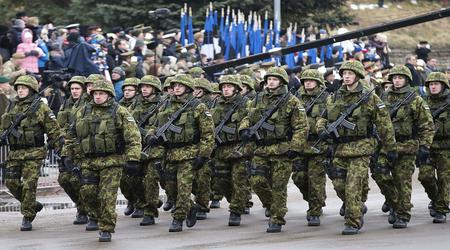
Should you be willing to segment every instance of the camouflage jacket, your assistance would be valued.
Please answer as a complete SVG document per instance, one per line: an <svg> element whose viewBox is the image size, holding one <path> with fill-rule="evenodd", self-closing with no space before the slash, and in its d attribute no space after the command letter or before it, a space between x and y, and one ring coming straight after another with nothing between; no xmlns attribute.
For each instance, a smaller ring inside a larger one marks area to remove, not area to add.
<svg viewBox="0 0 450 250"><path fill-rule="evenodd" d="M128 99L127 99L123 97L119 102L120 105L126 108L128 108L132 105L135 100L135 97Z"/></svg>
<svg viewBox="0 0 450 250"><path fill-rule="evenodd" d="M399 153L406 154L416 154L419 145L425 145L426 147L430 147L432 143L434 134L434 125L430 110L430 109L424 100L418 95L414 95L410 102L405 102L398 110L396 115L391 118L395 132L395 136L397 143L397 149ZM384 102L389 109L398 102L404 99L411 91L416 91L408 85L398 90L393 89L386 92L383 99Z"/></svg>
<svg viewBox="0 0 450 250"><path fill-rule="evenodd" d="M281 104L277 110L266 122L275 126L274 132L271 132L262 128L258 131L262 140L257 142L258 146L254 153L256 155L262 156L281 155L285 154L290 150L301 152L307 147L307 139L309 128L306 113L298 98L291 94L289 94L288 100ZM239 130L248 129L260 119L267 108L271 106L288 91L285 85L273 92L266 90L258 94L253 101L248 104L248 115L242 121Z"/></svg>
<svg viewBox="0 0 450 250"><path fill-rule="evenodd" d="M433 140L433 144L431 146L432 149L446 149L446 150L450 149L450 105L448 105L440 114L435 117L433 117L435 126L435 135ZM429 95L427 101L430 108L432 114L434 115L434 112L450 102L450 89L446 89L438 95Z"/></svg>
<svg viewBox="0 0 450 250"><path fill-rule="evenodd" d="M375 152L376 141L373 135L374 127L375 126L382 143L381 147L385 152L395 150L395 141L394 130L389 115L388 111L385 105L377 95L372 93L366 102L363 103L346 119L356 125L355 130L347 129L343 127L338 127L338 132L340 136L339 140L335 140L336 145L335 156L340 157L349 157L370 156ZM327 97L326 111L321 118L317 121L316 128L318 132L325 130L327 125L333 122L353 103L357 102L369 90L363 87L361 80L353 91L348 91L344 84L335 94Z"/></svg>

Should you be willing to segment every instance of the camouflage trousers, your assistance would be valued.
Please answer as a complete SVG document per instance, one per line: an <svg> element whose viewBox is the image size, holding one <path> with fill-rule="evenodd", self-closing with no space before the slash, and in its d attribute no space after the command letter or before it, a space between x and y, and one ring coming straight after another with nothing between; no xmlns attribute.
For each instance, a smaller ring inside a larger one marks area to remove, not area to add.
<svg viewBox="0 0 450 250"><path fill-rule="evenodd" d="M393 175L390 173L392 172L391 167L383 156L380 156L377 163L375 163L371 169L371 177L376 183L379 188L381 193L385 198L386 203L395 209L397 207L398 199L398 192L395 185Z"/></svg>
<svg viewBox="0 0 450 250"><path fill-rule="evenodd" d="M292 170L292 161L285 156L279 155L268 157L254 156L250 173L250 183L253 190L257 194L263 205L263 207L270 209L271 216L270 221L271 223L284 225L286 222L284 217L288 210L286 205L287 201L287 186Z"/></svg>
<svg viewBox="0 0 450 250"><path fill-rule="evenodd" d="M303 199L308 202L309 208L307 212L309 216L322 216L322 207L324 206L326 197L325 187L326 185L326 177L325 170L323 166L323 156L319 155L320 156L315 156L298 158L293 161L292 168L293 172L292 179L294 183L299 189L303 196Z"/></svg>
<svg viewBox="0 0 450 250"><path fill-rule="evenodd" d="M144 200L144 215L149 216L158 217L158 205L160 201L159 198L159 184L158 186L159 177L157 172L155 168L155 161L151 161L145 163L145 165L143 182L145 199Z"/></svg>
<svg viewBox="0 0 450 250"><path fill-rule="evenodd" d="M412 176L415 169L415 165L416 155L399 155L398 159L394 164L392 171L393 181L394 179L394 185L398 193L398 200L397 204L394 208L396 212L398 218L409 221L411 216L411 209L413 206L411 202L412 182Z"/></svg>
<svg viewBox="0 0 450 250"><path fill-rule="evenodd" d="M333 160L333 164L334 168L345 174L342 174L332 180L333 185L338 197L342 200L345 205L345 224L354 227L361 227L362 223L361 219L362 215L363 197L366 190L366 185L368 177L369 156L360 156L362 157L344 158L335 157Z"/></svg>
<svg viewBox="0 0 450 250"><path fill-rule="evenodd" d="M442 214L446 214L450 212L449 207L449 203L450 161L450 151L431 151L431 157L430 164L426 164L419 167L419 180L423 186L430 200L432 201L435 211Z"/></svg>
<svg viewBox="0 0 450 250"><path fill-rule="evenodd" d="M192 164L192 160L184 160L186 161L174 162L166 162L165 171L165 176L168 177L165 181L166 181L166 192L174 192L169 194L172 197L176 197L175 202L175 210L172 215L175 220L184 221L193 204L193 202L190 197L192 191L193 177Z"/></svg>
<svg viewBox="0 0 450 250"><path fill-rule="evenodd" d="M80 192L81 184L79 179L70 172L68 171L63 171L65 172L60 172L58 176L58 181L59 185L63 188L66 193L70 198L76 205L77 209L77 213L83 215L87 215L87 212L85 206L80 198Z"/></svg>
<svg viewBox="0 0 450 250"><path fill-rule="evenodd" d="M120 188L122 193L127 200L129 204L133 204L137 209L143 209L145 201L145 197L144 190L145 190L143 181L144 177L143 171L145 171L143 164L142 163L140 167L141 175L139 176L128 176L124 170L120 182Z"/></svg>
<svg viewBox="0 0 450 250"><path fill-rule="evenodd" d="M122 173L122 167L109 167L99 170L86 169L82 168L82 186L80 191L81 197L86 206L90 219L98 221L99 228L101 231L114 232L117 216L116 209L115 211L116 206L117 194Z"/></svg>
<svg viewBox="0 0 450 250"><path fill-rule="evenodd" d="M193 170L193 183L192 192L195 196L195 202L200 210L205 212L209 212L209 205L211 185L211 171L207 164L204 164L201 168L197 170Z"/></svg>
<svg viewBox="0 0 450 250"><path fill-rule="evenodd" d="M35 207L36 209L36 194L38 181L40 170L42 164L42 160L7 160L5 184L12 194L21 204L21 212L23 216L27 218L33 220L36 215Z"/></svg>
<svg viewBox="0 0 450 250"><path fill-rule="evenodd" d="M242 159L232 159L231 161L215 160L214 166L212 172L212 177L213 189L217 191L218 194L223 194L226 198L229 203L229 211L239 214L243 214L248 201L249 186L248 181L248 175L246 167Z"/></svg>

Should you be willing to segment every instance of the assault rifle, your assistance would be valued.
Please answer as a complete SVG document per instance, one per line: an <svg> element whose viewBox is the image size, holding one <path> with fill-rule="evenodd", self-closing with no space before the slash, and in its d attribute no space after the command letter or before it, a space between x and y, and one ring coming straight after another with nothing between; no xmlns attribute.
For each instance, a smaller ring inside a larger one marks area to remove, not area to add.
<svg viewBox="0 0 450 250"><path fill-rule="evenodd" d="M439 117L446 109L450 104L450 97L448 97L447 100L447 102L443 105L437 109L433 112L432 111L432 115L433 119L435 119Z"/></svg>
<svg viewBox="0 0 450 250"><path fill-rule="evenodd" d="M234 103L232 107L228 110L224 117L220 122L215 129L214 134L215 138L219 145L223 143L223 140L219 137L219 133L222 131L223 131L228 134L234 134L235 132L235 130L227 126L225 126L226 122L230 119L233 114L238 107L242 106L242 105L246 100L247 102L247 98L243 97L242 98L239 102Z"/></svg>
<svg viewBox="0 0 450 250"><path fill-rule="evenodd" d="M170 95L167 95L164 99L160 100L151 111L147 112L140 120L138 124L138 127L141 132L141 133L144 137L146 134L142 133L146 131L144 131L145 126L147 123L149 118L153 116L158 109L164 104L165 104L168 99L169 99Z"/></svg>
<svg viewBox="0 0 450 250"><path fill-rule="evenodd" d="M397 114L398 111L402 105L408 102L412 98L410 97L415 97L415 91L410 91L406 97L392 106L389 111L391 119L392 118L394 118Z"/></svg>
<svg viewBox="0 0 450 250"><path fill-rule="evenodd" d="M326 92L326 88L323 88L323 89L316 98L313 99L307 103L306 102L305 108L306 114L309 115L311 113L312 109L314 106L317 100L319 100L324 93Z"/></svg>

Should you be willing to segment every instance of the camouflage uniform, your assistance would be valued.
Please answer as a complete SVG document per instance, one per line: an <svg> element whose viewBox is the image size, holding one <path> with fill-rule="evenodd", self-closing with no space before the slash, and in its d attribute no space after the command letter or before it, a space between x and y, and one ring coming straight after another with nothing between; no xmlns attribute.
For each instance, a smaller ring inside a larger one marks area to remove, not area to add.
<svg viewBox="0 0 450 250"><path fill-rule="evenodd" d="M333 144L334 158L332 163L335 174L332 181L335 190L339 198L344 202L345 208L345 229L341 232L344 234L356 234L363 224L363 213L362 209L364 196L367 190L369 160L375 149L376 140L373 137L373 125L376 126L383 145L383 149L387 151L395 150L395 144L394 133L387 109L378 96L371 93L367 100L354 110L347 120L356 124L355 130L346 129L343 127L338 127L339 138L334 138L334 146ZM364 88L362 81L358 80L355 90L349 91L344 84L333 96L329 96L327 101L326 108L322 118L317 121L316 127L319 135L325 131L327 123L329 124L333 122L347 109L348 105L356 102L365 94L370 90ZM351 61L343 63L339 71L340 75L345 70L353 71L359 79L364 78L364 69L362 65L359 61Z"/></svg>
<svg viewBox="0 0 450 250"><path fill-rule="evenodd" d="M223 129L217 135L223 142L216 141L217 146L214 152L214 158L212 166L212 187L217 196L224 195L229 203L230 219L234 216L240 217L244 211L248 201L249 187L246 167L244 163L245 158L233 154L235 149L239 144L238 128L242 119L246 116L247 112L246 105L249 99L242 97L239 92L241 89L241 82L238 76L227 75L220 78L219 88L224 84L231 84L235 86L237 93L230 97L225 97L221 96L212 110L213 119L216 127L221 123L225 116L234 105L238 105L230 117L226 122ZM233 223L228 224L233 226Z"/></svg>
<svg viewBox="0 0 450 250"><path fill-rule="evenodd" d="M447 78L445 74L436 72L432 72L428 77L425 84L428 86L430 82L441 82L443 89L439 94L430 94L427 101L432 113L445 105L448 105L440 114L433 117L436 129L435 131L433 143L431 146L431 154L430 161L426 164L421 165L419 171L419 179L432 203L432 207L436 213L433 222L438 223L445 222L447 213L449 212L449 193L450 171L450 91L450 86Z"/></svg>
<svg viewBox="0 0 450 250"><path fill-rule="evenodd" d="M429 148L432 142L434 134L434 126L432 117L428 106L420 96L414 94L409 101L405 102L398 110L396 115L391 118L395 132L395 138L397 142L397 149L399 156L391 169L394 183L398 193L398 201L393 206L397 216L397 220L394 224L394 228L404 228L409 221L411 216L410 211L413 206L411 202L412 177L415 168L416 154L420 147L425 148ZM391 82L394 75L401 75L405 76L407 82L404 87L387 91L383 98L384 102L389 109L398 102L404 99L409 93L414 91L408 83L412 80L411 71L405 66L397 66L392 68L389 74L389 79Z"/></svg>
<svg viewBox="0 0 450 250"><path fill-rule="evenodd" d="M248 86L246 87L250 89L250 92L247 92L244 96L251 100L253 100L254 99L256 95L255 86L255 80L251 77L247 75L241 75L240 77L242 84Z"/></svg>
<svg viewBox="0 0 450 250"><path fill-rule="evenodd" d="M62 161L59 165L58 183L64 190L71 199L77 206L77 219L73 224L84 224L84 216L87 216L87 212L85 206L80 198L80 191L81 185L79 180L76 176L72 174L72 169L68 168L71 166L65 166ZM69 127L72 123L77 111L84 103L78 100L82 98L75 99L70 95L64 102L59 111L57 117L58 122L61 126L61 130L63 134L67 137ZM69 89L72 83L76 83L84 88L84 84L86 80L86 78L82 76L74 76L68 83L68 87Z"/></svg>
<svg viewBox="0 0 450 250"><path fill-rule="evenodd" d="M172 124L182 129L179 134L169 129L165 133L167 141L162 144L166 150L164 175L166 184L166 192L171 191L176 192L170 196L176 198L176 206L173 215L174 220L171 227L176 225L179 232L182 229L180 224L188 215L192 216L196 211L190 198L193 184L193 169L194 163L201 159L202 162L206 162L210 157L214 144L214 139L213 135L214 125L211 115L206 105L197 100L193 100L189 106ZM172 113L175 112L189 100L193 98L191 91L193 91L193 79L188 75L182 74L178 74L171 81L172 85L176 83L184 85L189 92L179 96L172 96L166 105L163 106L157 114L156 121L150 129L148 134L152 136L156 133L158 126L165 124ZM193 226L192 224L187 226Z"/></svg>
<svg viewBox="0 0 450 250"><path fill-rule="evenodd" d="M322 215L322 206L324 206L326 197L325 189L326 179L325 171L323 166L324 152L316 153L312 149L307 149L301 153L301 156L294 159L292 167L293 171L292 179L301 192L304 200L308 202L309 206L307 213L307 217L310 225L316 225L320 224L320 220L316 222L310 221L311 217L316 220ZM310 129L308 137L308 142L311 146L318 138L316 127L316 122L320 117L325 108L327 95L324 91L320 98L319 95L325 88L325 84L322 75L316 70L308 69L303 72L301 76L302 84L306 80L315 80L318 86L313 90L309 92L303 87L300 88L298 96L303 106L312 105L311 101L316 100L309 112L307 111L309 125Z"/></svg>
<svg viewBox="0 0 450 250"><path fill-rule="evenodd" d="M262 129L258 131L262 139L256 142L258 146L254 152L254 157L251 164L250 179L251 186L260 199L264 207L270 211L270 223L267 232L277 232L281 231L281 226L286 223L284 217L287 211L286 200L287 202L287 184L292 171L292 162L287 158L288 151L300 152L307 146L308 123L305 111L297 97L289 93L286 101L280 105L276 112L266 122L276 127L273 131ZM288 92L287 86L288 80L288 76L285 70L281 68L271 67L265 76L265 81L270 76L277 77L280 81L281 86L273 91L265 90L257 95L253 101L248 105L249 113L242 121L239 129L242 134L260 119L264 111Z"/></svg>
<svg viewBox="0 0 450 250"><path fill-rule="evenodd" d="M135 77L125 78L123 85L122 86L122 92L126 86L132 86L136 89L136 93L137 91L138 87L139 79ZM133 97L129 99L126 99L124 96L119 102L119 104L122 106L127 108L130 107L137 98L138 94L137 92Z"/></svg>
<svg viewBox="0 0 450 250"><path fill-rule="evenodd" d="M75 140L70 141L66 144L78 144L83 158L80 162L82 175L81 180L82 185L81 190L81 196L85 203L87 208L90 220L98 221L99 229L103 232L109 233L113 232L116 224L116 213L115 208L122 169L125 163L139 161L141 148L141 138L135 122L130 113L123 107L117 104L114 100L115 93L112 84L104 80L94 81L94 85L91 91L91 96L96 91L104 91L110 95L109 99L103 104L95 104L94 100L87 104L76 113L75 120L75 126L70 132Z"/></svg>
<svg viewBox="0 0 450 250"><path fill-rule="evenodd" d="M60 134L60 129L55 116L48 106L44 101L39 101L36 110L29 110L27 116L16 129L20 134L18 138L11 134L7 139L10 147L6 164L6 186L17 200L21 202L21 212L24 218L21 230L31 230L31 223L34 219L38 211L42 209L42 205L36 202L36 192L40 168L47 154L44 139L44 132L48 137L48 148L56 148ZM17 92L17 86L21 85L29 88L30 94L25 98L16 97L7 109L6 113L2 115L2 129L5 130L13 122L17 115L24 112L36 98L42 98L38 96L38 82L33 76L19 76L14 84L14 88ZM24 222L30 224L24 228Z"/></svg>

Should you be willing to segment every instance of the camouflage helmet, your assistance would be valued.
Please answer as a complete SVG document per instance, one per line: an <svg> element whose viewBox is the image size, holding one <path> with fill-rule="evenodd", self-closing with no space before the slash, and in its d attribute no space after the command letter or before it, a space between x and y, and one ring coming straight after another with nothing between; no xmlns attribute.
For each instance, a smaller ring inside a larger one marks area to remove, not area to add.
<svg viewBox="0 0 450 250"><path fill-rule="evenodd" d="M86 79L86 77L82 76L74 76L69 80L68 84L69 88L72 83L77 83L81 85L82 86L84 86Z"/></svg>
<svg viewBox="0 0 450 250"><path fill-rule="evenodd" d="M385 85L388 84L392 84L392 82L387 78L389 77L383 77L382 81L381 82L381 86L384 88Z"/></svg>
<svg viewBox="0 0 450 250"><path fill-rule="evenodd" d="M412 79L412 75L411 72L408 67L407 67L403 65L395 65L390 71L388 75L388 78L391 82L394 75L402 75L408 78L411 83Z"/></svg>
<svg viewBox="0 0 450 250"><path fill-rule="evenodd" d="M314 69L307 69L301 73L301 75L300 79L303 84L304 80L313 80L317 81L318 85L320 86L320 85L324 86L325 84L325 82L323 76L318 70Z"/></svg>
<svg viewBox="0 0 450 250"><path fill-rule="evenodd" d="M219 94L223 93L219 90L219 86L218 83L212 82L214 83L211 83L212 88L213 90L213 94Z"/></svg>
<svg viewBox="0 0 450 250"><path fill-rule="evenodd" d="M170 76L166 78L163 85L163 90L166 90L166 88L169 88L172 80L173 78L173 76Z"/></svg>
<svg viewBox="0 0 450 250"><path fill-rule="evenodd" d="M188 70L188 74L192 76L194 78L200 78L203 73L204 75L205 71L200 67L194 67Z"/></svg>
<svg viewBox="0 0 450 250"><path fill-rule="evenodd" d="M224 84L231 84L238 88L239 91L242 90L242 85L241 76L237 75L223 75L219 80L219 84L218 86L220 90L222 88L220 87Z"/></svg>
<svg viewBox="0 0 450 250"><path fill-rule="evenodd" d="M242 85L245 85L252 90L254 90L255 86L255 80L251 77L247 75L242 75L241 73L240 78Z"/></svg>
<svg viewBox="0 0 450 250"><path fill-rule="evenodd" d="M441 72L431 72L428 76L425 82L426 87L431 82L440 82L449 88L450 88L449 79L448 81L447 75Z"/></svg>
<svg viewBox="0 0 450 250"><path fill-rule="evenodd" d="M142 85L149 85L155 88L156 90L161 91L161 82L159 78L155 76L151 75L146 75L142 77L138 85L139 87Z"/></svg>
<svg viewBox="0 0 450 250"><path fill-rule="evenodd" d="M99 74L92 74L88 76L85 81L85 84L91 83L95 83L93 82L100 80L105 80L105 77L103 75Z"/></svg>
<svg viewBox="0 0 450 250"><path fill-rule="evenodd" d="M19 77L18 77L14 84L14 88L17 92L17 87L18 85L22 85L26 86L37 93L39 90L38 82L35 77L34 77L30 75L24 75Z"/></svg>
<svg viewBox="0 0 450 250"><path fill-rule="evenodd" d="M113 97L115 97L115 92L113 84L107 81L108 80L101 79L103 80L98 80L93 83L93 86L90 92L90 93L92 96L95 91L103 91L108 93Z"/></svg>
<svg viewBox="0 0 450 250"><path fill-rule="evenodd" d="M246 68L242 70L238 73L241 75L246 75L252 77L254 77L255 74L253 70L249 68Z"/></svg>
<svg viewBox="0 0 450 250"><path fill-rule="evenodd" d="M281 67L272 67L268 69L264 77L264 81L267 82L267 78L270 76L272 76L280 78L280 80L284 81L284 84L288 84L289 82L289 77L286 71Z"/></svg>
<svg viewBox="0 0 450 250"><path fill-rule="evenodd" d="M122 90L127 86L131 86L137 88L140 81L139 78L133 77L129 77L131 78L126 78L124 81L123 85L122 86Z"/></svg>
<svg viewBox="0 0 450 250"><path fill-rule="evenodd" d="M339 69L339 74L342 78L343 72L345 70L350 70L352 71L361 79L365 77L365 72L363 64L359 61L353 60L355 61L347 61L343 63Z"/></svg>
<svg viewBox="0 0 450 250"><path fill-rule="evenodd" d="M191 75L185 74L178 74L173 77L173 78L170 82L171 86L172 85L176 83L182 84L187 87L191 89L193 92L194 88L194 80Z"/></svg>
<svg viewBox="0 0 450 250"><path fill-rule="evenodd" d="M196 88L200 88L205 90L211 93L214 91L211 87L211 86L210 82L206 79L202 78L195 78L194 81L194 87Z"/></svg>

